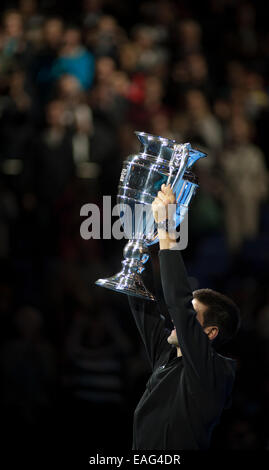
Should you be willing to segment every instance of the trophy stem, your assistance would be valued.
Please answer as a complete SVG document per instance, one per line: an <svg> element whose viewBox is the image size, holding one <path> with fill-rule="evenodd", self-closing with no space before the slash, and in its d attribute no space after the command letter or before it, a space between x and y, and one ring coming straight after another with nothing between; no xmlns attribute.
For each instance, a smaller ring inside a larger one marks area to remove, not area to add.
<svg viewBox="0 0 269 470"><path fill-rule="evenodd" d="M123 252L124 256L124 260L122 262L122 270L112 277L105 279L100 279L95 282L97 285L132 296L154 301L156 300L153 294L146 288L142 279L141 274L144 269L144 265L149 258L148 249L145 243L141 240L130 240L125 247Z"/></svg>

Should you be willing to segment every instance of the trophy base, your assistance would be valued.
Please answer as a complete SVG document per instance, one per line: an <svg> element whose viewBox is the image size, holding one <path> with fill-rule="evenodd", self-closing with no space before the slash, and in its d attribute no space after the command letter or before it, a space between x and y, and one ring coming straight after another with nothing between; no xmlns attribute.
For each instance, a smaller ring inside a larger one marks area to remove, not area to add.
<svg viewBox="0 0 269 470"><path fill-rule="evenodd" d="M99 279L94 283L97 285L117 292L136 297L146 300L156 301L155 297L145 286L139 274L137 274L131 277L130 275L126 278L125 274L124 277L121 272L116 275L106 279Z"/></svg>
<svg viewBox="0 0 269 470"><path fill-rule="evenodd" d="M124 248L124 259L122 262L123 267L121 271L112 277L105 279L100 279L95 282L96 285L124 294L152 301L156 301L155 297L144 285L141 275L144 269L144 265L149 258L148 249L145 243L140 240L130 240Z"/></svg>

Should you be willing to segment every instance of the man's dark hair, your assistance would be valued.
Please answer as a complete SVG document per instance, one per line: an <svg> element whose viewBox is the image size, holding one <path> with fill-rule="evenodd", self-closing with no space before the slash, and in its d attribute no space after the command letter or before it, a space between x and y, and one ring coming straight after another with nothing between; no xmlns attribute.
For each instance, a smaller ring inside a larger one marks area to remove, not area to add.
<svg viewBox="0 0 269 470"><path fill-rule="evenodd" d="M240 311L236 304L227 296L211 289L206 288L193 291L193 297L207 307L204 314L203 328L210 326L216 326L219 328L219 332L217 336L213 341L214 346L217 347L222 345L231 340L236 334L240 326Z"/></svg>

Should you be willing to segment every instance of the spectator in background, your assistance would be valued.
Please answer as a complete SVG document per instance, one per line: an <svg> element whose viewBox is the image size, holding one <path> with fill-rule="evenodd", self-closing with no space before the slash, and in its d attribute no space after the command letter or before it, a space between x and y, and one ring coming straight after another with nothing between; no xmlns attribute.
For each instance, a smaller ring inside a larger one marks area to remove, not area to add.
<svg viewBox="0 0 269 470"><path fill-rule="evenodd" d="M22 161L27 158L27 148L29 141L32 137L33 133L33 103L32 98L26 86L26 76L25 71L21 69L18 69L9 74L8 87L8 93L2 102L0 118L1 128L0 133L1 137L0 146L2 157L14 159L19 159ZM14 134L16 135L16 139L14 139Z"/></svg>
<svg viewBox="0 0 269 470"><path fill-rule="evenodd" d="M77 165L83 162L88 162L90 158L90 137L94 134L93 119L91 109L87 105L83 104L76 109L75 114L75 120L76 132L74 133L72 141L73 145L73 150L74 160Z"/></svg>
<svg viewBox="0 0 269 470"><path fill-rule="evenodd" d="M26 31L28 31L35 27L40 26L39 25L43 19L43 18L42 14L38 11L38 7L37 0L20 0L19 3L19 9L22 15Z"/></svg>
<svg viewBox="0 0 269 470"><path fill-rule="evenodd" d="M82 104L76 108L74 118L75 116L75 130L72 138L73 158L76 168L76 175L84 179L89 179L91 183L95 180L97 182L102 171L101 165L95 161L97 155L94 154L94 148L92 149L93 138L94 134L93 117L91 108L85 104Z"/></svg>
<svg viewBox="0 0 269 470"><path fill-rule="evenodd" d="M13 192L8 189L0 182L0 259L6 259L10 253L11 244L10 235L11 230L10 230L12 222L15 221L18 215L18 207L16 199ZM3 294L3 304L4 302L5 296L2 291L1 297ZM1 306L0 308L0 319L1 317Z"/></svg>
<svg viewBox="0 0 269 470"><path fill-rule="evenodd" d="M63 38L63 44L59 51L59 56L54 63L51 72L53 78L55 79L65 74L71 75L75 76L84 90L88 90L92 86L94 75L94 56L82 45L80 28L74 27L70 27L65 30Z"/></svg>
<svg viewBox="0 0 269 470"><path fill-rule="evenodd" d="M249 59L254 57L257 55L258 47L258 41L256 27L256 14L254 6L249 2L246 1L241 4L238 4L237 11L237 18L236 39L240 40L233 40L233 44L237 46L240 52L240 56Z"/></svg>
<svg viewBox="0 0 269 470"><path fill-rule="evenodd" d="M209 72L207 63L206 58L203 54L193 53L187 56L186 61L186 67L189 73L188 84L189 88L197 89L201 91L209 100L214 94L214 89L213 84L209 77Z"/></svg>
<svg viewBox="0 0 269 470"><path fill-rule="evenodd" d="M62 19L58 17L51 17L53 18L46 19L44 25L43 31L44 37L44 44L51 52L56 51L62 45L64 30L64 24Z"/></svg>
<svg viewBox="0 0 269 470"><path fill-rule="evenodd" d="M228 90L235 88L240 89L244 89L245 85L246 68L242 62L235 60L229 60L226 65L226 81Z"/></svg>
<svg viewBox="0 0 269 470"><path fill-rule="evenodd" d="M141 94L139 99L133 99L132 92L133 92L131 84L131 94L130 99L132 102L130 107L129 118L134 124L135 126L145 130L149 131L151 119L158 113L164 113L168 111L167 107L164 103L164 96L165 94L163 81L159 78L152 75L149 75L144 77L141 81L139 80L137 84L140 88Z"/></svg>
<svg viewBox="0 0 269 470"><path fill-rule="evenodd" d="M160 66L164 65L166 66L168 59L168 51L159 45L157 41L158 39L155 28L144 25L140 25L134 29L133 35L134 37L134 47L136 51L136 71L147 73L155 74L156 71L158 71Z"/></svg>
<svg viewBox="0 0 269 470"><path fill-rule="evenodd" d="M223 195L226 224L226 229L229 245L232 250L238 250L242 244L244 240L253 238L257 235L259 228L260 205L267 195L268 187L268 174L266 169L264 157L260 149L251 142L253 138L253 128L247 120L242 117L234 117L230 123L229 130L229 140L226 147L221 154L220 160L221 170L223 177L224 190Z"/></svg>
<svg viewBox="0 0 269 470"><path fill-rule="evenodd" d="M111 77L114 72L115 72L116 68L116 63L114 59L108 56L102 56L97 60L96 65L96 84L99 85L109 85L111 81Z"/></svg>
<svg viewBox="0 0 269 470"><path fill-rule="evenodd" d="M89 436L84 434L84 429L89 425L92 431L91 436L91 449L101 449L104 442L109 442L112 448L121 448L125 443L117 437L122 426L127 409L125 409L126 399L125 392L128 375L125 369L125 363L123 357L131 353L131 344L121 328L113 311L104 305L101 311L95 312L78 311L74 317L66 342L66 372L64 378L64 384L68 399L67 404L68 422L77 429L77 440L87 443ZM68 414L70 407L73 411L72 417ZM96 301L93 309L96 309Z"/></svg>
<svg viewBox="0 0 269 470"><path fill-rule="evenodd" d="M96 83L91 96L91 103L93 108L98 114L102 115L105 120L109 121L111 126L119 126L124 121L127 110L128 91L126 87L128 88L128 79L122 74L120 75L117 70L115 60L107 56L103 56L96 60ZM124 87L123 89L118 85L118 80Z"/></svg>
<svg viewBox="0 0 269 470"><path fill-rule="evenodd" d="M3 48L2 52L3 56L8 59L16 61L23 58L23 54L26 48L26 42L24 36L23 20L20 11L13 9L6 11L3 18Z"/></svg>
<svg viewBox="0 0 269 470"><path fill-rule="evenodd" d="M122 46L119 51L119 57L120 67L124 72L128 73L130 77L134 74L135 74L137 67L137 61L138 59L137 54L137 50L134 43L135 42L127 41Z"/></svg>
<svg viewBox="0 0 269 470"><path fill-rule="evenodd" d="M81 105L86 105L85 93L82 89L80 84L76 77L72 75L63 75L56 83L55 89L55 93L59 98L65 105L65 113L64 120L66 125L70 128L74 127L75 119L75 115L77 108Z"/></svg>
<svg viewBox="0 0 269 470"><path fill-rule="evenodd" d="M186 19L178 22L176 32L176 38L175 36L176 44L176 56L180 58L185 58L190 54L197 53L201 53L203 49L202 42L202 31L201 27L198 22L190 18L191 19Z"/></svg>
<svg viewBox="0 0 269 470"><path fill-rule="evenodd" d="M82 13L83 15L81 21L82 22L84 26L88 27L90 29L95 26L98 22L98 21L103 14L103 9L102 11L103 4L103 0L83 0L82 5Z"/></svg>
<svg viewBox="0 0 269 470"><path fill-rule="evenodd" d="M165 136L167 138L171 139L180 140L179 135L177 135L177 139L175 139L175 135L171 130L171 120L169 114L161 111L162 112L157 112L151 119L151 128L150 130L153 135L161 136Z"/></svg>
<svg viewBox="0 0 269 470"><path fill-rule="evenodd" d="M214 87L209 75L209 70L206 58L202 53L191 53L186 58L182 58L176 61L173 65L171 73L171 80L172 90L170 91L171 97L174 96L178 97L183 103L186 92L192 89L195 89L201 91L207 99L211 100L215 95Z"/></svg>
<svg viewBox="0 0 269 470"><path fill-rule="evenodd" d="M1 366L3 381L3 390L1 403L2 411L4 415L5 429L10 432L26 432L30 429L34 429L37 423L47 425L51 417L52 404L55 398L56 360L54 351L49 341L43 337L43 331L44 322L41 312L34 308L29 306L25 306L17 311L14 317L14 327L15 339L10 339L5 341L1 352Z"/></svg>
<svg viewBox="0 0 269 470"><path fill-rule="evenodd" d="M268 110L269 106L269 99L267 91L265 87L265 82L263 76L255 71L249 69L246 74L245 80L246 92L246 112L249 119L258 120L261 114L264 110Z"/></svg>
<svg viewBox="0 0 269 470"><path fill-rule="evenodd" d="M188 91L186 94L186 119L184 133L184 137L189 141L198 136L204 141L206 146L208 149L212 163L216 157L216 153L221 147L223 143L223 138L221 126L211 111L209 104L204 94L198 90L194 89Z"/></svg>
<svg viewBox="0 0 269 470"><path fill-rule="evenodd" d="M40 108L42 108L51 97L53 82L53 78L51 74L52 67L58 56L58 49L61 47L63 39L64 27L63 20L57 17L53 17L48 19L45 18L42 27L42 32L41 34L42 38L41 47L34 53L28 73L34 92L35 100L37 100L37 113L40 114Z"/></svg>
<svg viewBox="0 0 269 470"><path fill-rule="evenodd" d="M91 49L93 51L96 58L104 56L108 56L114 58L112 59L117 59L120 45L126 41L126 35L122 28L120 28L115 17L107 15L103 15L99 17L99 18L95 28L89 31L87 44Z"/></svg>
<svg viewBox="0 0 269 470"><path fill-rule="evenodd" d="M74 175L74 165L72 153L72 144L71 137L67 131L65 119L65 112L66 110L64 101L57 99L48 104L46 110L46 117L47 125L39 140L36 142L36 146L33 152L33 167L35 172L36 186L36 191L41 201L50 207L60 195L64 192Z"/></svg>

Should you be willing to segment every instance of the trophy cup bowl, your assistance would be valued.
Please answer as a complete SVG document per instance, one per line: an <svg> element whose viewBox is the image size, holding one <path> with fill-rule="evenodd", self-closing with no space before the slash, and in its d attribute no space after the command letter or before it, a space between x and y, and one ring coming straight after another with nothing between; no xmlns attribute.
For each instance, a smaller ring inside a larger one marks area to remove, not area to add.
<svg viewBox="0 0 269 470"><path fill-rule="evenodd" d="M175 220L176 228L182 222L188 210L191 201L198 187L198 178L188 169L199 159L207 155L197 149L193 149L189 143L177 144L174 140L153 135L143 132L135 132L140 142L141 146L139 153L131 155L124 161L118 188L117 202L120 209L119 215L122 219L128 205L130 217L125 217L122 223L125 235L129 240L124 249L123 253L122 270L110 278L97 280L95 284L115 291L149 300L157 300L144 284L141 274L149 257L148 247L158 241L158 234L151 207L152 203L160 190L162 185L170 183L176 198L176 209Z"/></svg>

